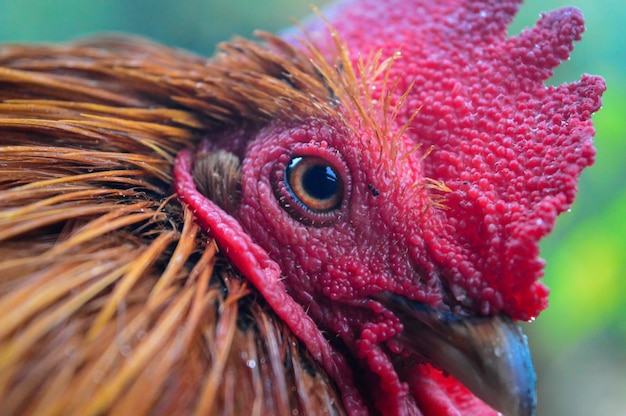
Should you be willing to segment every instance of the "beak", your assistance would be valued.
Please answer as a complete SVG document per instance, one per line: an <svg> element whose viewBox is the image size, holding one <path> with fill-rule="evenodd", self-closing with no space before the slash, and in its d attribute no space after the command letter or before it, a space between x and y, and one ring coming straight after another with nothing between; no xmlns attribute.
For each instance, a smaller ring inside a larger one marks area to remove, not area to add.
<svg viewBox="0 0 626 416"><path fill-rule="evenodd" d="M508 416L534 416L536 406L535 375L526 338L518 325L507 316L477 317L460 317L451 312L437 310L390 293L382 293L375 298L396 314L406 328L399 336L399 340L409 349L427 359L440 369L451 375L478 397L498 411Z"/></svg>

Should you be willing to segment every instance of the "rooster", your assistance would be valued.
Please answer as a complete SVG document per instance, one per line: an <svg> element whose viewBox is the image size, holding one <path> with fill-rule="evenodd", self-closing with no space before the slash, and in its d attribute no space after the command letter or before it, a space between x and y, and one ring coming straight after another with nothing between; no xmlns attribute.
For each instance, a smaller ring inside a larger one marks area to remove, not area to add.
<svg viewBox="0 0 626 416"><path fill-rule="evenodd" d="M134 37L101 37L60 45L5 45L0 48L0 397L3 414L239 414L532 415L535 407L534 373L526 340L515 321L533 319L548 305L537 241L551 231L556 217L573 203L578 175L594 159L592 113L600 108L604 81L585 74L579 82L551 87L543 84L580 38L584 27L581 13L572 7L543 15L536 26L508 39L505 31L522 1L470 0L350 0L326 10L304 26L277 36L258 32L259 42L233 38L210 60Z"/></svg>

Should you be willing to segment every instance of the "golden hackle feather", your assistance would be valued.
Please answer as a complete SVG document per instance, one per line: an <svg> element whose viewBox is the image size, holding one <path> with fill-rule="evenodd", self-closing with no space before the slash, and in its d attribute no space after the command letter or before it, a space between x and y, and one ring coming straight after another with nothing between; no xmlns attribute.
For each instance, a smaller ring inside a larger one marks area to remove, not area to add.
<svg viewBox="0 0 626 416"><path fill-rule="evenodd" d="M180 205L171 190L171 166L177 149L193 146L204 136L235 126L253 126L283 112L285 103L307 115L312 111L332 111L331 93L308 58L277 39L266 36L269 47L238 39L226 45L212 61L135 38L100 38L60 46L0 46L0 317L0 401L3 415L199 414L342 414L341 404L334 387L285 326L265 306L261 298L231 268L210 239L194 223L192 214Z"/></svg>

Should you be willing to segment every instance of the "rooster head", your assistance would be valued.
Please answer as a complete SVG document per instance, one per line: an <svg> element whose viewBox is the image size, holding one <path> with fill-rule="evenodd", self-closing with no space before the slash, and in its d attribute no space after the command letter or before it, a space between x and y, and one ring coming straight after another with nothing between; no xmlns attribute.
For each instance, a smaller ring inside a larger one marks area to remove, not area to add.
<svg viewBox="0 0 626 416"><path fill-rule="evenodd" d="M335 380L348 411L356 414L370 407L386 414L489 414L493 411L481 401L506 414L527 415L535 411L534 377L526 340L514 321L532 319L547 306L547 288L539 281L543 268L537 242L551 230L558 214L568 209L575 196L578 176L594 160L592 113L600 109L603 79L586 75L576 83L546 87L553 68L568 56L584 29L580 11L568 7L542 16L536 26L508 39L505 32L521 1L453 0L439 2L354 0L335 7L306 27L304 36L289 31L281 38L261 33L262 45L238 39L224 46L211 64L224 75L208 82L206 101L224 111L225 128L207 136L195 151L182 150L175 165L176 191L242 274L247 277Z"/></svg>

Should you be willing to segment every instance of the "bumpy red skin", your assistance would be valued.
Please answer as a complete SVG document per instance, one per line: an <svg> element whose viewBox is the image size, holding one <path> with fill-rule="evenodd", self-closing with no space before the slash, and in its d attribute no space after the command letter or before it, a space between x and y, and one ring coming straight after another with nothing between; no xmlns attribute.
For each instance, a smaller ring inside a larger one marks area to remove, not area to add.
<svg viewBox="0 0 626 416"><path fill-rule="evenodd" d="M557 215L568 209L576 194L578 177L583 168L593 163L595 152L592 140L594 133L590 115L600 108L604 82L600 77L584 75L580 81L548 88L542 83L552 75L552 69L567 58L584 30L584 22L579 9L565 8L543 15L535 27L507 40L506 29L522 1L501 1L360 0L345 3L329 18L356 58L358 53L367 57L372 51L383 50L387 56L399 50L403 57L394 63L391 78L401 77L400 93L415 81L403 118L396 119L401 125L415 108L422 108L405 137L408 147L421 142L425 150L434 144L434 151L423 163L424 175L444 182L453 192L446 197L448 210L439 212L437 220L424 235L431 255L465 303L487 315L503 311L516 319L530 320L547 306L547 290L537 279L542 276L543 262L538 257L538 241L552 229Z"/></svg>
<svg viewBox="0 0 626 416"><path fill-rule="evenodd" d="M388 414L496 414L452 379L425 365L415 365L393 337L404 328L391 311L368 297L387 290L432 306L485 315L503 312L517 319L531 319L546 307L547 289L538 281L544 264L538 257L538 241L552 229L556 216L572 204L580 171L594 161L592 113L599 109L604 83L599 77L585 76L579 82L548 88L543 83L558 63L567 58L583 30L582 16L576 9L565 9L543 16L536 27L506 40L505 31L521 1L354 0L334 9L329 17L355 59L382 49L384 58L400 50L402 57L394 62L389 79L400 78L395 100L415 83L391 130L398 130L416 109L422 108L396 146L397 156L357 120L275 120L257 132L236 132L237 137L251 136L243 161L243 198L235 220L198 194L188 173L190 154L180 154L175 174L180 197L196 211L199 220L214 235L225 252L312 351L342 389L347 410L355 415L366 411L343 361L323 339L321 328L333 344L342 343L365 371L360 388L369 390L377 411ZM333 162L347 187L341 210L323 225L310 226L317 219L289 214L280 202L281 171L295 153L321 157ZM420 186L427 177L441 181L451 190L444 195L446 210L430 208L429 191ZM315 40L332 56L332 45L325 28L312 24ZM433 146L433 152L423 160L420 152ZM419 143L423 147L403 157Z"/></svg>

